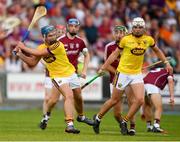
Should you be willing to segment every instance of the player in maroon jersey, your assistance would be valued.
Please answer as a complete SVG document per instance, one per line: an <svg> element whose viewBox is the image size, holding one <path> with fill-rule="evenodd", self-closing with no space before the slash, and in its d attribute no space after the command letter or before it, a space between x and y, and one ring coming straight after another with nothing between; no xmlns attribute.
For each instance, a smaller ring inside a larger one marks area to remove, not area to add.
<svg viewBox="0 0 180 142"><path fill-rule="evenodd" d="M174 106L174 86L173 75L168 73L166 69L160 68L156 68L158 69L152 70L144 77L145 90L146 90L145 102L143 106L143 114L144 114L147 125L147 131L150 132L150 131L154 132L158 132L162 133L165 132L164 130L160 128L160 122L162 111L162 98L160 94L160 90L163 90L166 85L167 84L168 84L170 96L170 105ZM154 116L154 123L155 124L151 125L152 115L152 109L153 105L155 109Z"/></svg>
<svg viewBox="0 0 180 142"><path fill-rule="evenodd" d="M68 58L70 62L76 69L76 74L77 72L78 58L81 52L84 56L84 62L82 72L80 73L80 77L85 78L86 78L86 74L88 65L90 58L87 47L86 47L85 43L77 34L79 30L80 25L79 21L75 18L72 18L68 20L66 28L67 32L62 36L58 38L64 45ZM74 82L73 86L71 86L72 90L73 90L75 103L75 108L78 114L77 119L78 122L83 122L89 125L93 125L93 121L89 119L84 115L83 104L83 99L81 93L81 86L79 78L78 79L78 75L77 78Z"/></svg>
<svg viewBox="0 0 180 142"><path fill-rule="evenodd" d="M115 40L109 43L105 46L105 53L104 60L108 60L107 59L116 48L118 48L118 44L120 39L125 35L126 35L128 31L127 30L125 26L116 25L113 30L113 33ZM119 61L120 56L118 59L117 59L107 68L110 75L110 89L112 94L112 89L113 85L112 85L115 73L116 73L116 68L118 67ZM116 120L119 124L121 126L122 117L121 116L122 106L122 102L118 102L113 108L114 116ZM129 134L131 135L135 135L135 122L133 117L130 122L131 123L130 126ZM128 105L132 105L131 104L133 100L129 94L132 93L129 87L125 90L125 94L127 95L128 99Z"/></svg>

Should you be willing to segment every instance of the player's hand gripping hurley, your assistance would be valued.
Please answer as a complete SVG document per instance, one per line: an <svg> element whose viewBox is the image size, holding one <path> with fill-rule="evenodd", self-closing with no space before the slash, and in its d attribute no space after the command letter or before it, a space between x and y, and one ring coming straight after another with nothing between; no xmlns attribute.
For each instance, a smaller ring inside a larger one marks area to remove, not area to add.
<svg viewBox="0 0 180 142"><path fill-rule="evenodd" d="M27 31L25 33L22 39L22 42L24 42L28 37L31 30L34 25L39 19L47 14L47 10L46 10L45 6L38 6L35 11L34 15L30 24ZM14 49L13 54L16 54L17 51L15 50Z"/></svg>
<svg viewBox="0 0 180 142"><path fill-rule="evenodd" d="M154 63L149 65L142 68L144 70L145 69L149 69L159 64L163 63L163 61L158 61ZM169 57L165 58L169 61L171 60L171 57Z"/></svg>

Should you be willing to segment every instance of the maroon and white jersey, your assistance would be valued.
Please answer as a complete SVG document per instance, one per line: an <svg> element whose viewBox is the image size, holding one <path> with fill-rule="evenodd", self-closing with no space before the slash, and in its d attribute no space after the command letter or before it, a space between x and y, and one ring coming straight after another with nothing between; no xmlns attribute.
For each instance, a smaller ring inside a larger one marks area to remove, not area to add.
<svg viewBox="0 0 180 142"><path fill-rule="evenodd" d="M66 36L68 35L64 35L60 37L59 36L59 41L61 41L63 43L66 50L67 55L70 62L76 69L77 71L78 59L80 52L82 52L84 48L86 48L85 42L79 37L77 36L76 35L74 39L70 39Z"/></svg>
<svg viewBox="0 0 180 142"><path fill-rule="evenodd" d="M166 85L168 82L168 78L171 77L173 78L173 75L170 75L167 71L166 69L159 68L154 70L153 70L148 73L144 78L144 84L152 84L156 86L162 90L163 90Z"/></svg>
<svg viewBox="0 0 180 142"><path fill-rule="evenodd" d="M107 60L107 59L116 48L118 48L118 43L117 45L116 41L113 41L109 43L105 46L105 60ZM110 65L112 66L116 69L118 67L119 61L119 56L118 59L117 59ZM112 83L113 82L114 74L110 72L109 71L110 77L110 82Z"/></svg>

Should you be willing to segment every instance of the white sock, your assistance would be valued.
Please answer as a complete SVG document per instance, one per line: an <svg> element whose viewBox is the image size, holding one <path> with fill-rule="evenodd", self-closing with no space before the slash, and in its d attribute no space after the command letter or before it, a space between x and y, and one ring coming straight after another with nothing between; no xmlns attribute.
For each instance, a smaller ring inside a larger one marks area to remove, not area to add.
<svg viewBox="0 0 180 142"><path fill-rule="evenodd" d="M73 121L71 121L66 124L69 126L73 126Z"/></svg>
<svg viewBox="0 0 180 142"><path fill-rule="evenodd" d="M46 115L44 116L45 120L49 120L50 116Z"/></svg>
<svg viewBox="0 0 180 142"><path fill-rule="evenodd" d="M157 128L161 126L157 123L154 123L154 127Z"/></svg>
<svg viewBox="0 0 180 142"><path fill-rule="evenodd" d="M97 119L100 123L101 120L98 116L97 114L96 117L96 121Z"/></svg>

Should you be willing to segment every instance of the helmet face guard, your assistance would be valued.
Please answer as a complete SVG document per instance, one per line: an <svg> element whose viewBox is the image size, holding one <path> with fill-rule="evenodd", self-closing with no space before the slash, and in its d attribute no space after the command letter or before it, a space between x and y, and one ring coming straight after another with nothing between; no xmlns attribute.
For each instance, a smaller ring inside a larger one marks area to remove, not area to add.
<svg viewBox="0 0 180 142"><path fill-rule="evenodd" d="M79 29L80 24L79 20L75 18L72 18L68 20L66 30L67 28L67 32L72 36L75 36L77 33ZM76 29L72 30L71 28L71 30L69 29L73 26L74 27L78 27L78 29Z"/></svg>
<svg viewBox="0 0 180 142"><path fill-rule="evenodd" d="M143 35L145 32L145 22L143 18L139 17L135 18L134 18L132 22L132 33L136 36L138 37Z"/></svg>
<svg viewBox="0 0 180 142"><path fill-rule="evenodd" d="M56 28L54 26L48 25L49 26L45 26L41 28L41 33L44 39L44 42L50 45L55 44L53 43L57 42ZM49 37L49 34L53 34L51 35ZM50 33L51 32L53 33Z"/></svg>
<svg viewBox="0 0 180 142"><path fill-rule="evenodd" d="M132 22L132 27L137 27L137 26L145 28L145 22L143 18L139 17L135 18L134 18Z"/></svg>

